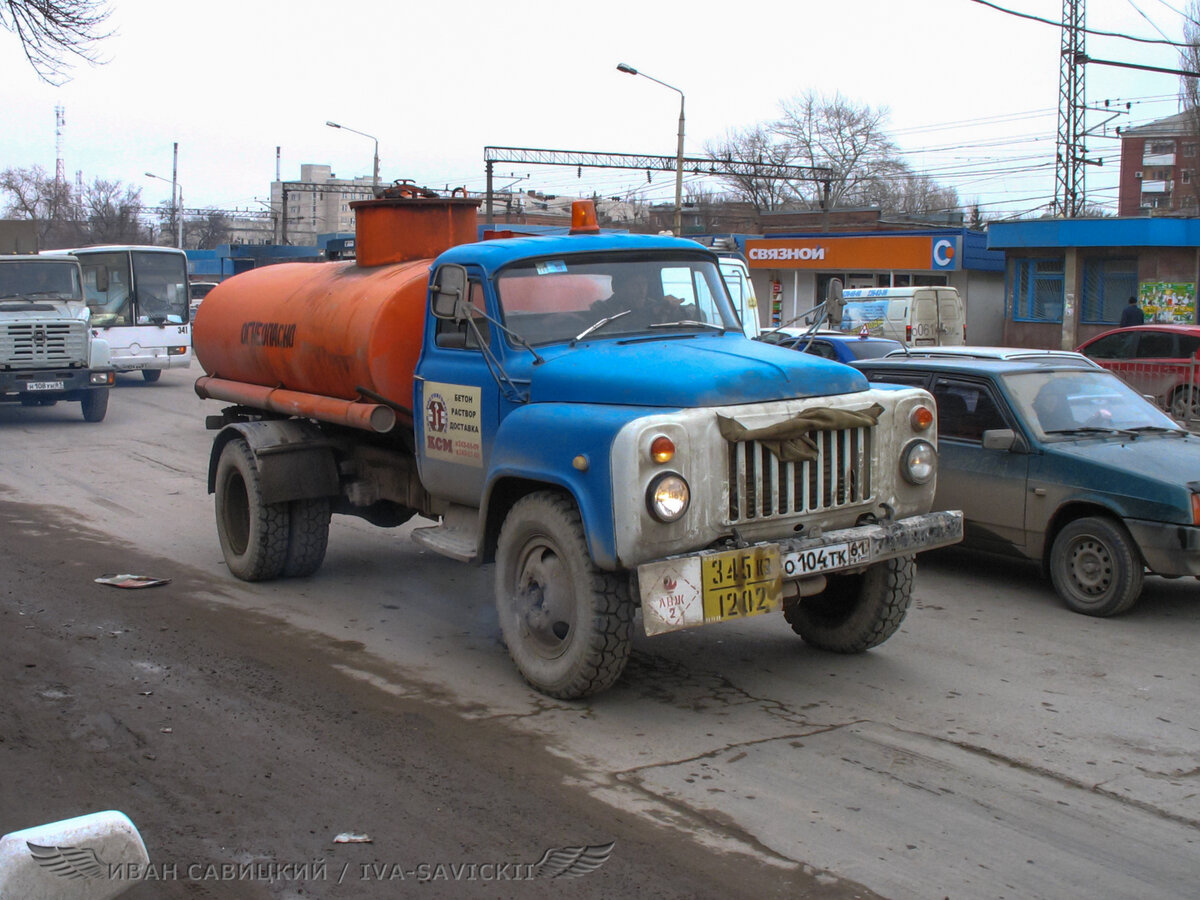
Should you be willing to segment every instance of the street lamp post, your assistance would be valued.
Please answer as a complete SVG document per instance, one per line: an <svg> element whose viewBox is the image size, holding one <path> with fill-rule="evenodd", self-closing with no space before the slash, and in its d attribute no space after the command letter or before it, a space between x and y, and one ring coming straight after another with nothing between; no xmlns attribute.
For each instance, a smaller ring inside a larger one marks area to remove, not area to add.
<svg viewBox="0 0 1200 900"><path fill-rule="evenodd" d="M676 160L676 179L674 221L674 229L676 236L682 236L682 190L683 174L682 170L684 147L685 126L684 103L684 94L682 90L640 71L625 63L618 63L617 70L627 74L640 75L680 94L680 106Z"/></svg>
<svg viewBox="0 0 1200 900"><path fill-rule="evenodd" d="M368 138L374 141L373 176L373 191L377 193L379 185L379 162L378 139L373 136L346 126L327 120L326 125L330 127L345 130Z"/></svg>
<svg viewBox="0 0 1200 900"><path fill-rule="evenodd" d="M170 183L172 187L172 210L175 228L176 246L182 249L182 233L183 229L182 216L182 185L175 180L162 177L150 172L143 173L148 177ZM178 201L176 192L178 187Z"/></svg>

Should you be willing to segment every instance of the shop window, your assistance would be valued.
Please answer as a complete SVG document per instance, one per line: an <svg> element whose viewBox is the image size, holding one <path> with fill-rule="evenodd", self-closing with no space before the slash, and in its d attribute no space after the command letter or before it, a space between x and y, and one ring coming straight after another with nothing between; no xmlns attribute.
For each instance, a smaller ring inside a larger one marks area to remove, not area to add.
<svg viewBox="0 0 1200 900"><path fill-rule="evenodd" d="M1137 260L1133 258L1084 260L1081 306L1081 322L1085 324L1117 324L1129 297L1138 294Z"/></svg>
<svg viewBox="0 0 1200 900"><path fill-rule="evenodd" d="M1061 323L1063 302L1063 257L1041 259L1018 259L1013 261L1012 282L1012 307L1014 321Z"/></svg>

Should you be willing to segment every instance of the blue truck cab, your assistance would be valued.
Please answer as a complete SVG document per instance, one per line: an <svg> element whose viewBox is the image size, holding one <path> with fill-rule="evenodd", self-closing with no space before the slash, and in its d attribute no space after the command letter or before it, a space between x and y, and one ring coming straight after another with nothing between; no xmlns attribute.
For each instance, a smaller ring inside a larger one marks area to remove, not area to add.
<svg viewBox="0 0 1200 900"><path fill-rule="evenodd" d="M931 512L936 459L931 398L922 390L874 388L852 367L747 339L720 275L716 255L693 242L658 235L577 235L500 240L451 248L435 261L413 402L419 481L437 500L438 525L413 531L413 539L464 561L495 562L496 596L505 640L525 678L548 694L576 698L612 684L625 663L635 608L649 635L783 608L791 626L809 642L833 651L857 652L879 644L897 629L910 600L914 553L960 539L962 518L955 512Z"/></svg>

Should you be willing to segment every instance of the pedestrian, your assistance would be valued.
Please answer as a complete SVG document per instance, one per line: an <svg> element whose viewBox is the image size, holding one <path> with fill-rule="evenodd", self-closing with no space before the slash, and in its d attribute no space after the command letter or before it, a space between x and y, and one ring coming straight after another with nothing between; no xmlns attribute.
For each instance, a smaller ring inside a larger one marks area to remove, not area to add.
<svg viewBox="0 0 1200 900"><path fill-rule="evenodd" d="M1120 317L1119 327L1129 327L1144 324L1144 314L1137 304L1137 300L1136 296L1130 296L1128 300L1128 305L1124 308Z"/></svg>

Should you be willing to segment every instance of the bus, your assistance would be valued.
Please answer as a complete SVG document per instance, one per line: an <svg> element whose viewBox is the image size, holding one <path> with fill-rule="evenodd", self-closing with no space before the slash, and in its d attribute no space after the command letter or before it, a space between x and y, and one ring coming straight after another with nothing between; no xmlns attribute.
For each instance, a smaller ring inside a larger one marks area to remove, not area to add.
<svg viewBox="0 0 1200 900"><path fill-rule="evenodd" d="M112 367L118 372L140 372L146 382L157 382L163 370L189 367L192 359L186 254L180 249L156 246L120 246L103 245L45 252L49 254L67 254L77 257L82 267L85 299L91 311L90 325L110 344Z"/></svg>

